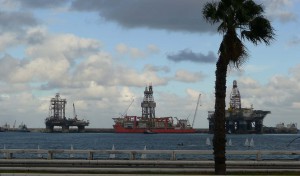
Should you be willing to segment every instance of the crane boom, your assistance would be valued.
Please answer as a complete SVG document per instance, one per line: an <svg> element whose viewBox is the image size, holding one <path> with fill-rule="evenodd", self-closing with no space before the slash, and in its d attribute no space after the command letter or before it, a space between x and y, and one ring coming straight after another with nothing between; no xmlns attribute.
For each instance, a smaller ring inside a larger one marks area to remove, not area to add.
<svg viewBox="0 0 300 176"><path fill-rule="evenodd" d="M125 111L122 116L126 116L129 109L133 103L134 101L134 100L133 98L130 104Z"/></svg>
<svg viewBox="0 0 300 176"><path fill-rule="evenodd" d="M13 129L15 129L16 121L15 119L13 126Z"/></svg>
<svg viewBox="0 0 300 176"><path fill-rule="evenodd" d="M194 125L195 119L197 112L200 100L201 94L199 94L197 103L195 111L193 120L192 124L192 128Z"/></svg>

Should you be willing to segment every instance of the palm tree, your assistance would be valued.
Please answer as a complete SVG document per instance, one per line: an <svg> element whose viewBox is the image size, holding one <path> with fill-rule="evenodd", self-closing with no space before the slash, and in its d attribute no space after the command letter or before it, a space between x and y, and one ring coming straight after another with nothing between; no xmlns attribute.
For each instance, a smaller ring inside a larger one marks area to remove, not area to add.
<svg viewBox="0 0 300 176"><path fill-rule="evenodd" d="M217 31L224 36L218 50L219 56L216 66L215 97L214 131L213 145L215 165L215 174L226 174L226 168L225 145L226 141L225 126L225 107L226 87L227 67L232 66L238 68L244 62L247 57L247 50L242 41L246 39L256 45L260 43L264 43L268 46L274 38L274 31L269 21L263 15L264 11L262 5L257 4L251 0L221 0L219 1L206 3L202 11L204 19L209 23L218 25Z"/></svg>

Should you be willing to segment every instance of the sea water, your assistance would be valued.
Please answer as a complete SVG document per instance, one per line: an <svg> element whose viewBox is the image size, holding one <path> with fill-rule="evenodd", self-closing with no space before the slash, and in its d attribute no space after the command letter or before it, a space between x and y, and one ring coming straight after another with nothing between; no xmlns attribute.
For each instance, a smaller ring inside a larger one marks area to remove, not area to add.
<svg viewBox="0 0 300 176"><path fill-rule="evenodd" d="M144 150L146 145L147 150L211 150L213 149L212 145L207 145L207 140L212 140L213 136L212 134L204 134L200 133L188 134L129 134L107 133L33 133L11 132L2 132L0 135L0 148L13 149L71 149L71 145L74 150L78 149L91 150L111 150L113 145L116 150ZM227 145L226 150L300 150L300 134L259 134L237 135L230 134L232 135L227 135L227 141L231 141L231 145ZM197 157L205 159L213 159L213 156L208 155L206 156L177 156L177 158L190 158L197 159ZM254 159L256 156L226 156L230 159L235 158ZM276 159L283 156L266 156L265 159ZM299 159L299 156L285 156L288 159ZM244 145L247 139L249 141L253 140L253 145ZM99 155L94 156L102 159L108 156ZM152 158L158 157L167 158L170 156L156 156L152 155ZM81 158L87 157L79 154L75 156ZM127 156L120 155L115 157L126 158ZM56 156L59 157L67 157L66 155ZM297 139L294 142L290 143L293 139ZM151 154L146 156L151 159ZM36 157L33 153L31 157ZM22 157L21 153L18 157ZM4 158L1 155L0 158Z"/></svg>

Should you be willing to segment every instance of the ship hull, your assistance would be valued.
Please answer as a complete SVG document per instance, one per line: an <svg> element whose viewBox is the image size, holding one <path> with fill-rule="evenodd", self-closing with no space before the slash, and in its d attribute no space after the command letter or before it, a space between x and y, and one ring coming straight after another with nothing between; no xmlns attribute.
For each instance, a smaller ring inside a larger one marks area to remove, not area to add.
<svg viewBox="0 0 300 176"><path fill-rule="evenodd" d="M118 126L119 127L115 126L114 125L114 129L115 133L144 133L148 131L150 131L152 133L196 133L196 130L194 129L182 129L170 128L164 129L166 128L151 128L150 130L145 128L126 128Z"/></svg>

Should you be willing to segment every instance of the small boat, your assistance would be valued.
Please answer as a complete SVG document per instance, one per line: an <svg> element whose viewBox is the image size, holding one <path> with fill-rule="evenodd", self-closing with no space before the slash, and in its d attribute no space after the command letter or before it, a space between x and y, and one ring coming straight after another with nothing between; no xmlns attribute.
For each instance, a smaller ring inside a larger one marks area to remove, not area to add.
<svg viewBox="0 0 300 176"><path fill-rule="evenodd" d="M22 122L16 130L18 132L30 132L30 131L24 123Z"/></svg>
<svg viewBox="0 0 300 176"><path fill-rule="evenodd" d="M114 153L111 153L109 156L110 159L115 159L115 157L116 157ZM113 145L111 150L114 151L115 149L114 145Z"/></svg>
<svg viewBox="0 0 300 176"><path fill-rule="evenodd" d="M70 155L70 158L74 158L74 154L72 152ZM73 150L73 146L72 144L70 150L73 151L74 149Z"/></svg>
<svg viewBox="0 0 300 176"><path fill-rule="evenodd" d="M181 143L178 143L177 146L183 146L185 144Z"/></svg>
<svg viewBox="0 0 300 176"><path fill-rule="evenodd" d="M254 147L254 141L252 137L249 143L249 146L252 147Z"/></svg>
<svg viewBox="0 0 300 176"><path fill-rule="evenodd" d="M141 157L141 159L146 159L147 158L147 154L142 154ZM148 150L147 149L145 144L144 150Z"/></svg>
<svg viewBox="0 0 300 176"><path fill-rule="evenodd" d="M40 153L39 152L37 156L39 157L37 158L42 158L42 154ZM40 146L38 144L38 152L40 150Z"/></svg>
<svg viewBox="0 0 300 176"><path fill-rule="evenodd" d="M210 138L208 136L206 140L206 145L210 146L211 144Z"/></svg>
<svg viewBox="0 0 300 176"><path fill-rule="evenodd" d="M145 129L144 134L155 134L157 133L150 130L146 130Z"/></svg>
<svg viewBox="0 0 300 176"><path fill-rule="evenodd" d="M244 146L249 147L249 141L247 137L244 144Z"/></svg>
<svg viewBox="0 0 300 176"><path fill-rule="evenodd" d="M233 146L232 143L231 138L227 144L227 146Z"/></svg>

